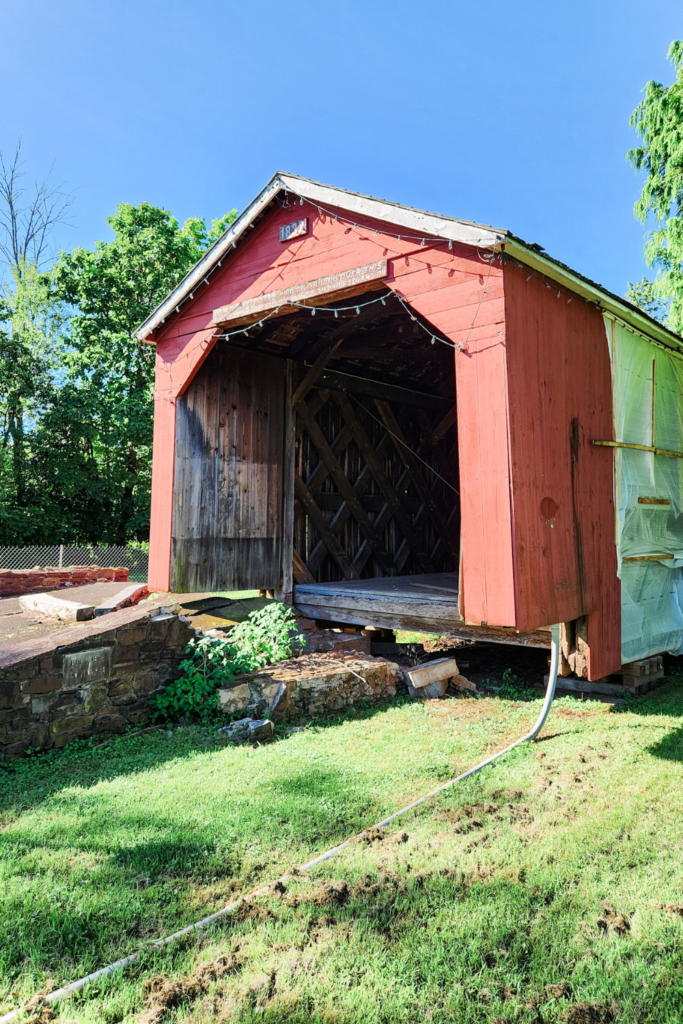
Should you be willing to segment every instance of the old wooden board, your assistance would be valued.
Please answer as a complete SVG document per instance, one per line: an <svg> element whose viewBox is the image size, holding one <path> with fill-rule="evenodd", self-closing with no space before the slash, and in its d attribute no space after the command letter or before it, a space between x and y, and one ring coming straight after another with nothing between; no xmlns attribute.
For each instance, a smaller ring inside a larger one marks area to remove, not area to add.
<svg viewBox="0 0 683 1024"><path fill-rule="evenodd" d="M434 573L409 576L294 585L294 603L298 610L314 619L365 626L370 625L391 629L407 629L449 636L458 639L544 648L550 648L551 636L549 627L525 633L517 633L514 628L471 625L463 622L458 611L458 573Z"/></svg>
<svg viewBox="0 0 683 1024"><path fill-rule="evenodd" d="M285 416L286 361L225 347L215 348L178 403L175 463L171 584L173 591L234 591L253 588L278 589L282 584L283 466L287 446L284 434Z"/></svg>
<svg viewBox="0 0 683 1024"><path fill-rule="evenodd" d="M376 262L272 292L249 298L215 309L213 315L213 322L218 325L246 323L262 314L277 311L282 314L295 309L297 304L314 299L330 302L357 293L358 288L364 288L373 283L382 283L387 274L387 260L381 260Z"/></svg>
<svg viewBox="0 0 683 1024"><path fill-rule="evenodd" d="M457 573L435 573L411 576L296 585L294 592L294 604L312 617L335 621L397 627L397 619L412 623L430 621L441 625L454 624L460 620L458 609Z"/></svg>

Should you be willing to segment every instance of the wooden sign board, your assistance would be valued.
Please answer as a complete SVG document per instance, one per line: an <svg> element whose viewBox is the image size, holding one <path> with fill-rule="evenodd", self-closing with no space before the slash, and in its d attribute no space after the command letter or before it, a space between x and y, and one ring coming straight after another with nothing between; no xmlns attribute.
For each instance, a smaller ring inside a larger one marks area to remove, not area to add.
<svg viewBox="0 0 683 1024"><path fill-rule="evenodd" d="M387 260L381 260L374 263L277 291L268 293L218 308L213 313L213 324L217 326L243 324L259 319L265 314L271 314L277 309L279 316L294 311L299 304L313 305L317 304L324 305L358 294L366 290L368 285L383 283L387 275Z"/></svg>
<svg viewBox="0 0 683 1024"><path fill-rule="evenodd" d="M305 217L286 225L280 226L279 231L279 239L281 243L286 243L291 239L307 235L308 231L308 218Z"/></svg>

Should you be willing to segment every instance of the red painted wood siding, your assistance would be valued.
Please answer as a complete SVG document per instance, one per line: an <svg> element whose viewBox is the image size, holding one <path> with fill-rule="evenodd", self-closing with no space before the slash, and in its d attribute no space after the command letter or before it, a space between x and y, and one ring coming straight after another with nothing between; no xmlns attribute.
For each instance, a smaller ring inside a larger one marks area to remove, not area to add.
<svg viewBox="0 0 683 1024"><path fill-rule="evenodd" d="M168 591L170 587L171 552L175 450L176 413L175 402L165 396L157 395L155 399L150 534L150 546L148 576L148 584L151 590ZM159 378L159 354L157 354L157 381Z"/></svg>
<svg viewBox="0 0 683 1024"><path fill-rule="evenodd" d="M511 472L517 615L517 628L523 631L589 614L590 678L600 678L621 666L621 610L614 531L612 451L592 446L592 439L612 437L612 400L609 352L602 314L597 308L550 281L546 282L507 260L504 271Z"/></svg>
<svg viewBox="0 0 683 1024"><path fill-rule="evenodd" d="M212 347L212 313L217 307L385 259L389 261L388 285L462 349L455 354L462 511L464 612L467 621L532 628L589 611L589 636L609 632L609 641L592 644L591 677L612 672L620 639L620 614L613 535L611 454L587 446L589 437L611 436L611 399L608 356L601 315L578 299L569 304L540 282L499 259L491 266L472 248L444 243L433 246L387 234L385 224L369 221L357 228L320 211L311 203L294 201L289 208L270 211L172 320L158 333L157 402L159 425L155 432L153 487L153 535L150 580L160 590L169 576L174 433L166 400L181 395ZM279 226L308 215L309 235L280 244ZM541 519L540 502L547 496L557 503L562 526ZM576 419L579 460L573 465L569 453L569 428ZM574 522L579 526L581 549L578 558Z"/></svg>
<svg viewBox="0 0 683 1024"><path fill-rule="evenodd" d="M433 251L420 251L392 262L394 276L387 281L415 310L428 319L460 349L454 353L458 419L460 493L462 513L462 579L464 615L467 622L515 626L515 605L509 475L508 468L507 390L503 273L500 257L489 265L472 248L444 245Z"/></svg>

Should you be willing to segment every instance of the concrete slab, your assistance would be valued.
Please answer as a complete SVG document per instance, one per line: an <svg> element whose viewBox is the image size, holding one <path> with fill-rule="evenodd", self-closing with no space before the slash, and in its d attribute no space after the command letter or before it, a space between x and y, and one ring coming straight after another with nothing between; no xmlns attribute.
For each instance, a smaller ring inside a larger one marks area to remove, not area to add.
<svg viewBox="0 0 683 1024"><path fill-rule="evenodd" d="M91 619L94 615L94 605L88 605L80 602L68 600L45 593L24 595L19 598L19 604L22 612L49 616L65 622L79 622Z"/></svg>

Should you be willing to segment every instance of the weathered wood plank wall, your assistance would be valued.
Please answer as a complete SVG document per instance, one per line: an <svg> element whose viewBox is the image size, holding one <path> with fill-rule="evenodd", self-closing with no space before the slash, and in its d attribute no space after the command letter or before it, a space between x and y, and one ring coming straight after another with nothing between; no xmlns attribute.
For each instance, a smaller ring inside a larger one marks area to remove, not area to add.
<svg viewBox="0 0 683 1024"><path fill-rule="evenodd" d="M177 411L171 578L173 591L241 590L253 587L280 588L283 515L283 481L286 361L218 345L176 403Z"/></svg>

